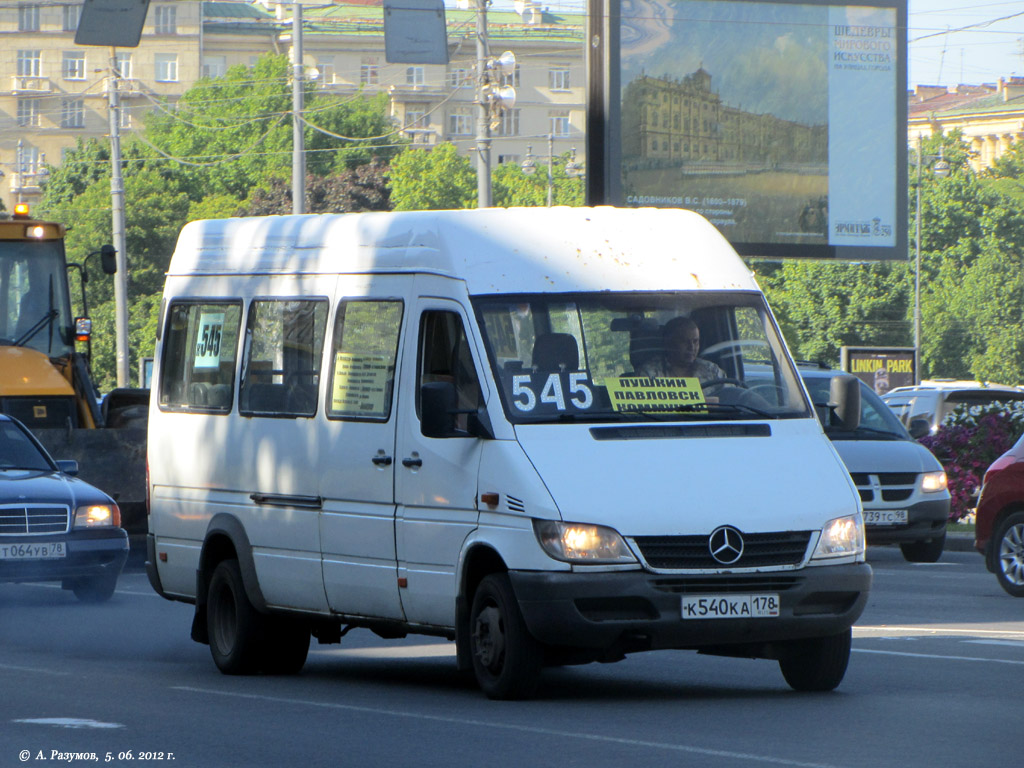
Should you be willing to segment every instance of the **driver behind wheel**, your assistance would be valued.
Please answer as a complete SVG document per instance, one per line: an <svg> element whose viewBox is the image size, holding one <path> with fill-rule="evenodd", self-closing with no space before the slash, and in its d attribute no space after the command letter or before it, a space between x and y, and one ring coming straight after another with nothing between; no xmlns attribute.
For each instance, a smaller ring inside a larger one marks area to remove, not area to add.
<svg viewBox="0 0 1024 768"><path fill-rule="evenodd" d="M702 383L726 378L726 372L714 363L699 357L700 343L700 332L696 323L688 317L680 316L668 321L662 328L663 351L642 364L636 372L640 375L653 378L679 377L698 378Z"/></svg>

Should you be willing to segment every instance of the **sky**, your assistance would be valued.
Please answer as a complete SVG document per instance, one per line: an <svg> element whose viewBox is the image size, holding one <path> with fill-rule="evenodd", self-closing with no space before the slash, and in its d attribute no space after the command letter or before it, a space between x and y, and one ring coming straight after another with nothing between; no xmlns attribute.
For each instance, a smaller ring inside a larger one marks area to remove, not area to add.
<svg viewBox="0 0 1024 768"><path fill-rule="evenodd" d="M1014 2L983 0L908 0L908 85L944 85L994 83L1001 77L1024 76L1024 0Z"/></svg>

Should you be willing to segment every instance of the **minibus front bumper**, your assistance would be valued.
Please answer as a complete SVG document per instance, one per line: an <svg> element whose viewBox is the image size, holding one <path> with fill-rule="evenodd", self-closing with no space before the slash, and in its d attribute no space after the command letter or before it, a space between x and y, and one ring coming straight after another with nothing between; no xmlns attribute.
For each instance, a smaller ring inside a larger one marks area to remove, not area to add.
<svg viewBox="0 0 1024 768"><path fill-rule="evenodd" d="M613 654L660 649L704 649L727 652L732 645L738 654L755 653L751 648L782 641L836 635L851 627L865 608L872 579L871 566L861 563L806 568L790 571L674 575L637 571L585 573L511 571L509 576L528 629L536 639L547 645L608 652ZM777 615L752 618L738 611L731 618L693 618L692 598L706 595L708 604L732 605L769 602L755 599L777 596ZM684 610L684 602L691 604L689 611Z"/></svg>

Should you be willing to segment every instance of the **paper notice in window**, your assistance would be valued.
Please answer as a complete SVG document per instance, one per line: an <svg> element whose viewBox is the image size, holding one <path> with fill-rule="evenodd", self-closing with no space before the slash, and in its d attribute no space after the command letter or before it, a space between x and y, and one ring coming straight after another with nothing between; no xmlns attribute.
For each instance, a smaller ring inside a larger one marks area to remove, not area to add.
<svg viewBox="0 0 1024 768"><path fill-rule="evenodd" d="M386 357L337 352L335 358L331 405L333 411L359 416L386 416L388 412L387 401L387 385L389 376L388 361Z"/></svg>

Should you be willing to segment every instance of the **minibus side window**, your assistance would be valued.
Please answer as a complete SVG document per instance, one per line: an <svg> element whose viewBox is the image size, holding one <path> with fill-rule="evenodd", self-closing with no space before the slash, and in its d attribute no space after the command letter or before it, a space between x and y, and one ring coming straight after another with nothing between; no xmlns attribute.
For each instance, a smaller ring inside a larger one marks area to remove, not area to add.
<svg viewBox="0 0 1024 768"><path fill-rule="evenodd" d="M328 304L326 300L256 299L250 305L246 331L239 402L241 414L281 417L315 416L319 386L321 361L325 334Z"/></svg>
<svg viewBox="0 0 1024 768"><path fill-rule="evenodd" d="M469 412L478 409L482 403L482 394L469 343L465 333L461 317L456 312L434 310L424 313L421 319L419 364L416 407L417 415L421 414L419 395L422 384L434 382L450 382L455 386L456 408L460 412L456 418L456 429L465 431Z"/></svg>
<svg viewBox="0 0 1024 768"><path fill-rule="evenodd" d="M401 300L344 300L339 306L335 322L327 403L327 417L354 420L374 420L387 421L390 415L400 327L402 322L403 304Z"/></svg>
<svg viewBox="0 0 1024 768"><path fill-rule="evenodd" d="M168 309L159 387L159 406L165 410L180 410L219 413L227 413L231 410L242 303L206 303L174 303Z"/></svg>

